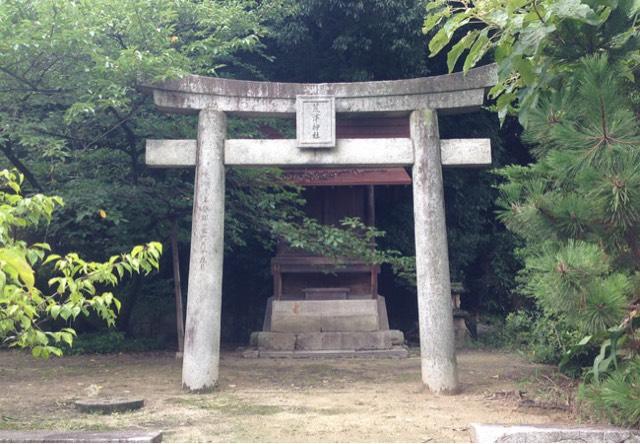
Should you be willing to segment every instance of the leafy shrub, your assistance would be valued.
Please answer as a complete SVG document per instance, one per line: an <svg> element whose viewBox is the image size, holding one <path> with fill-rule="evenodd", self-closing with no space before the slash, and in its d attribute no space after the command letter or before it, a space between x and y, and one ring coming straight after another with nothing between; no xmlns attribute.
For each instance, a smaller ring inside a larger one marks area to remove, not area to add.
<svg viewBox="0 0 640 444"><path fill-rule="evenodd" d="M107 331L105 332L91 333L79 335L74 342L73 348L69 347L64 354L74 355L89 354L102 354L128 352L140 352L164 349L165 347L161 340L154 338L126 338L124 333L119 331Z"/></svg>
<svg viewBox="0 0 640 444"><path fill-rule="evenodd" d="M625 365L611 372L600 382L594 381L580 386L579 398L592 408L598 416L608 418L611 423L618 425L636 427L640 425L640 357L636 357Z"/></svg>
<svg viewBox="0 0 640 444"><path fill-rule="evenodd" d="M49 244L43 242L29 243L25 241L38 229L50 223L54 210L64 204L60 197L38 194L28 197L23 196L21 187L24 177L15 170L0 170L0 343L13 347L30 349L35 357L47 357L51 354L59 356L63 353L61 346L72 346L76 332L70 326L48 329L47 320L63 321L67 324L80 316L87 317L94 314L108 325L113 326L121 306L120 301L106 288L118 286L126 275L147 274L159 268L159 260L162 250L162 244L155 242L133 247L130 253L111 256L106 262L85 261L76 253L70 252L63 256L53 253ZM46 285L42 282L43 278L48 278Z"/></svg>
<svg viewBox="0 0 640 444"><path fill-rule="evenodd" d="M528 355L536 362L554 364L558 362L569 347L578 341L579 333L574 329L570 328L566 321L553 316L529 311L522 310L509 314L506 318L501 334L503 344L507 347L522 351ZM568 373L574 373L584 361L584 357L588 355L592 356L594 350L585 350L583 354L575 356L575 365L567 366Z"/></svg>

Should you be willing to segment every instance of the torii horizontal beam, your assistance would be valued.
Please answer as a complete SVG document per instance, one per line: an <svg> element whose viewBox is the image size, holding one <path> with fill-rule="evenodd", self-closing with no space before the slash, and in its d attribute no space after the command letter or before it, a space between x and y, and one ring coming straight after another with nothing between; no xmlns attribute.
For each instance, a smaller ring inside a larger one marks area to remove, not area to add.
<svg viewBox="0 0 640 444"><path fill-rule="evenodd" d="M224 164L230 166L398 166L411 166L414 162L414 149L410 138L395 138L385 139L338 139L334 149L301 150L297 148L296 139L227 139L224 143ZM490 139L446 139L440 141L442 165L449 167L476 167L491 165L491 150ZM157 168L180 167L194 167L196 163L197 140L154 140L148 139L146 145L146 156L145 161L148 166Z"/></svg>
<svg viewBox="0 0 640 444"><path fill-rule="evenodd" d="M441 113L464 112L482 107L485 91L496 83L497 71L495 63L470 70L466 74L460 73L404 80L365 82L309 84L247 81L190 75L181 79L166 81L146 87L153 95L155 103L161 110L180 113L196 113L200 110L208 108L227 113L250 115L259 114L296 114L296 95L327 95L335 97L335 112L340 113L359 113L364 112L409 114L412 110L425 108L436 109Z"/></svg>

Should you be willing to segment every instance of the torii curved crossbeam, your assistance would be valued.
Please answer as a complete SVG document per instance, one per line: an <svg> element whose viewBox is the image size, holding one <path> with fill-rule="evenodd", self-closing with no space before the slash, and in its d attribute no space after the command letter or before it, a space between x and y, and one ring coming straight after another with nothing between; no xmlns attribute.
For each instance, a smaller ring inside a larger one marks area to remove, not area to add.
<svg viewBox="0 0 640 444"><path fill-rule="evenodd" d="M335 109L337 113L368 112L410 112L416 109L428 108L446 112L455 110L464 111L482 106L486 89L496 84L497 68L495 63L470 70L465 74L459 73L403 80L342 83L287 83L248 81L190 75L180 79L167 81L146 87L153 95L155 103L163 111L183 113L196 113L200 110L209 108L228 113L245 114L294 114L296 110L296 95L327 95L335 97Z"/></svg>

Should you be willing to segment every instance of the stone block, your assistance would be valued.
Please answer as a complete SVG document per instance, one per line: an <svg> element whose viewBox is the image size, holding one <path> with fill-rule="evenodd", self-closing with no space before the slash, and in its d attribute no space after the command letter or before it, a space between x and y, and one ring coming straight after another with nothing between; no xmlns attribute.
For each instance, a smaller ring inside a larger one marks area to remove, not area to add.
<svg viewBox="0 0 640 444"><path fill-rule="evenodd" d="M296 301L276 300L272 302L271 327L272 332L284 332L295 333L318 332L363 331L377 331L379 323L378 310L378 303L376 299L361 299L357 300L312 300Z"/></svg>
<svg viewBox="0 0 640 444"><path fill-rule="evenodd" d="M258 350L266 350L283 351L294 350L296 342L296 338L295 334L287 333L265 332L253 332L251 336L251 345L257 347Z"/></svg>
<svg viewBox="0 0 640 444"><path fill-rule="evenodd" d="M582 427L555 425L515 425L485 424L471 423L472 442L481 443L541 443L564 442L596 442L607 443L640 442L640 430L635 430L610 427Z"/></svg>
<svg viewBox="0 0 640 444"><path fill-rule="evenodd" d="M363 350L383 350L392 348L391 337L388 331L378 331L374 332L323 332L303 333L297 334L296 346L296 350L303 350L307 351L316 350L352 350L356 351Z"/></svg>
<svg viewBox="0 0 640 444"><path fill-rule="evenodd" d="M267 299L265 314L263 322L263 326L262 330L265 331L271 331L271 320L272 306L272 302L274 299L273 295Z"/></svg>
<svg viewBox="0 0 640 444"><path fill-rule="evenodd" d="M242 357L249 358L281 358L288 359L293 358L312 359L357 358L391 358L396 359L407 358L409 354L406 348L401 346L395 346L388 350L312 350L308 351L304 350L284 351L255 351L255 354L244 353Z"/></svg>
<svg viewBox="0 0 640 444"><path fill-rule="evenodd" d="M377 298L378 307L379 325L379 330L388 330L389 328L388 316L387 312L386 303L385 297L378 295Z"/></svg>
<svg viewBox="0 0 640 444"><path fill-rule="evenodd" d="M456 348L461 348L467 345L471 338L470 334L463 317L458 317L454 316L454 330L455 342Z"/></svg>
<svg viewBox="0 0 640 444"><path fill-rule="evenodd" d="M405 341L404 335L402 331L398 330L388 330L388 334L392 345L403 345Z"/></svg>

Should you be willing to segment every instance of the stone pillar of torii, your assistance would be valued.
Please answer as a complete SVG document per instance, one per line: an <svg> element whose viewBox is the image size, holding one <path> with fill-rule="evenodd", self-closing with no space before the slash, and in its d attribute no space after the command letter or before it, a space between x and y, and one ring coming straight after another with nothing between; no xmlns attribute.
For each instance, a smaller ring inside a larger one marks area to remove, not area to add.
<svg viewBox="0 0 640 444"><path fill-rule="evenodd" d="M197 140L147 140L146 163L152 167L196 167L195 184L182 381L184 388L194 391L212 389L218 381L219 361L224 234L225 166L329 166L333 167L412 166L418 309L422 374L422 380L431 391L442 393L456 392L458 388L443 189L442 166L459 167L476 167L491 164L490 139L440 139L437 114L474 111L483 105L486 89L496 84L496 69L493 64L461 73L406 80L370 82L313 84L258 82L191 76L150 86L156 104L162 111L199 114ZM407 115L410 120L410 138L335 139L336 113L350 115L361 113L384 115ZM226 114L246 116L287 115L296 117L296 139L273 140L226 139Z"/></svg>

